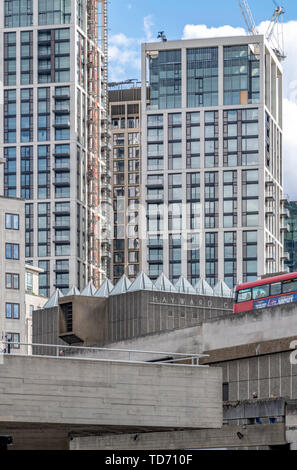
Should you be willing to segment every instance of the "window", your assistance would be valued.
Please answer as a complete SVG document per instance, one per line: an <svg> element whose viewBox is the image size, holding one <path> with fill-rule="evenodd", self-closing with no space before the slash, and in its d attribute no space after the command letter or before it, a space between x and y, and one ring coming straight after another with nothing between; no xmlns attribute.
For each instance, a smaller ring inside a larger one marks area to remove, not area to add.
<svg viewBox="0 0 297 470"><path fill-rule="evenodd" d="M216 106L218 103L218 47L212 48L205 48L187 49L187 99L188 107L197 107Z"/></svg>
<svg viewBox="0 0 297 470"><path fill-rule="evenodd" d="M17 244L6 243L6 259L11 259L18 260L19 258L19 245Z"/></svg>
<svg viewBox="0 0 297 470"><path fill-rule="evenodd" d="M16 33L14 32L12 33L5 33L4 36L4 84L9 86L16 85Z"/></svg>
<svg viewBox="0 0 297 470"><path fill-rule="evenodd" d="M166 109L181 108L181 50L169 50L167 51L159 51L158 54L149 56L150 86L150 102L149 109Z"/></svg>
<svg viewBox="0 0 297 470"><path fill-rule="evenodd" d="M11 319L19 319L20 317L20 304L12 303L6 303L6 318Z"/></svg>
<svg viewBox="0 0 297 470"><path fill-rule="evenodd" d="M271 288L270 286L271 291L270 292L271 296L276 295L278 295L282 293L282 283L280 282L272 284L271 283Z"/></svg>
<svg viewBox="0 0 297 470"><path fill-rule="evenodd" d="M6 229L17 230L19 230L19 215L7 214L5 216L5 224Z"/></svg>
<svg viewBox="0 0 297 470"><path fill-rule="evenodd" d="M254 49L252 45L240 45L236 46L232 46L224 47L224 105L247 104L259 103L260 97L260 61L258 56L254 54Z"/></svg>
<svg viewBox="0 0 297 470"><path fill-rule="evenodd" d="M223 402L225 402L229 401L229 383L223 383Z"/></svg>
<svg viewBox="0 0 297 470"><path fill-rule="evenodd" d="M293 279L295 280L291 280L283 282L283 293L289 293L297 291L297 279Z"/></svg>
<svg viewBox="0 0 297 470"><path fill-rule="evenodd" d="M6 339L9 344L8 347L9 345L11 349L19 349L20 347L20 334L18 333L7 333L6 335Z"/></svg>
<svg viewBox="0 0 297 470"><path fill-rule="evenodd" d="M5 285L6 289L19 289L19 274L7 273L6 272L5 279Z"/></svg>
<svg viewBox="0 0 297 470"><path fill-rule="evenodd" d="M269 297L269 284L266 285L260 286L259 286L252 289L253 295L253 299L255 300L261 298ZM297 284L296 285L297 287Z"/></svg>
<svg viewBox="0 0 297 470"><path fill-rule="evenodd" d="M237 298L237 302L239 303L249 301L253 298L252 297L251 289L244 289L246 290L242 290L238 291Z"/></svg>
<svg viewBox="0 0 297 470"><path fill-rule="evenodd" d="M33 290L33 274L28 272L27 274L26 272L26 289L27 293L32 294Z"/></svg>
<svg viewBox="0 0 297 470"><path fill-rule="evenodd" d="M71 20L71 0L39 0L39 7L38 11L39 17L39 25L64 24L69 24Z"/></svg>
<svg viewBox="0 0 297 470"><path fill-rule="evenodd" d="M5 28L13 28L25 26L31 26L33 23L33 0L5 0Z"/></svg>

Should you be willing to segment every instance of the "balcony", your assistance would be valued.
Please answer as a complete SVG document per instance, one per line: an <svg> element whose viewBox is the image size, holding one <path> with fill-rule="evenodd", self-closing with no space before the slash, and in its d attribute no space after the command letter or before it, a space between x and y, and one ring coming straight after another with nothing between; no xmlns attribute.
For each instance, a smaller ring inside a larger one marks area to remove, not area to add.
<svg viewBox="0 0 297 470"><path fill-rule="evenodd" d="M266 201L273 201L277 200L275 198L275 193L273 192L269 192L267 193L266 193L265 197Z"/></svg>
<svg viewBox="0 0 297 470"><path fill-rule="evenodd" d="M57 129L65 129L70 128L70 121L66 120L68 121L57 123L59 122L55 123L54 123L53 127Z"/></svg>
<svg viewBox="0 0 297 470"><path fill-rule="evenodd" d="M289 202L290 199L288 195L284 194L282 194L281 197L281 202L284 203Z"/></svg>
<svg viewBox="0 0 297 470"><path fill-rule="evenodd" d="M289 233L290 231L290 225L288 224L283 224L281 227L281 232L284 233Z"/></svg>
<svg viewBox="0 0 297 470"><path fill-rule="evenodd" d="M275 216L275 212L274 208L270 207L267 207L266 205L265 211L265 215L268 216Z"/></svg>
<svg viewBox="0 0 297 470"><path fill-rule="evenodd" d="M288 252L284 252L282 256L281 255L281 259L285 261L289 261L290 259L290 254Z"/></svg>
<svg viewBox="0 0 297 470"><path fill-rule="evenodd" d="M266 242L266 246L269 247L274 247L275 246L275 242L271 241L267 241L269 242Z"/></svg>
<svg viewBox="0 0 297 470"><path fill-rule="evenodd" d="M276 261L274 256L272 255L267 255L266 257L266 261L269 262L275 262Z"/></svg>
<svg viewBox="0 0 297 470"><path fill-rule="evenodd" d="M290 213L288 209L282 209L281 216L281 217L286 219L290 218Z"/></svg>

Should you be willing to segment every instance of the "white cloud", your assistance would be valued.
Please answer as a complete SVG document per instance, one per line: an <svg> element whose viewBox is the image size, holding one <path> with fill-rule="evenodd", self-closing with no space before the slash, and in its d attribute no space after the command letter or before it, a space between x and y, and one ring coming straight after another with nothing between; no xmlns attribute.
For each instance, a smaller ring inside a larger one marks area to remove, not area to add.
<svg viewBox="0 0 297 470"><path fill-rule="evenodd" d="M109 81L115 82L133 78L140 79L141 61L141 44L145 42L155 42L157 39L153 37L153 33L152 29L154 24L152 15L147 15L143 20L143 27L144 37L136 38L129 37L122 33L120 33L113 35L109 38ZM127 69L129 72L129 77L127 74Z"/></svg>
<svg viewBox="0 0 297 470"><path fill-rule="evenodd" d="M291 199L297 200L297 184L296 186L297 172L296 166L297 158L297 62L296 58L297 48L297 21L291 21L284 24L285 51L287 58L282 64L284 71L284 79L283 83L284 101L283 111L284 115L284 133L283 156L284 178L284 189ZM203 38L242 35L246 34L244 28L235 28L227 25L216 28L209 28L205 25L197 25L189 24L184 27L183 39ZM266 21L261 23L257 28L261 34L265 34L270 23Z"/></svg>
<svg viewBox="0 0 297 470"><path fill-rule="evenodd" d="M140 47L141 41L137 39L127 37L126 35L119 33L119 34L111 36L109 40L109 81L115 82L133 78L131 79L138 78L141 65L140 52ZM129 69L129 73L136 76L127 76L127 69Z"/></svg>
<svg viewBox="0 0 297 470"><path fill-rule="evenodd" d="M231 26L227 25L216 28L214 27L209 28L205 25L201 25L187 24L184 28L183 36L182 39L196 39L201 38L199 39L214 37L220 37L235 36L246 35L245 29L241 28L235 28Z"/></svg>
<svg viewBox="0 0 297 470"><path fill-rule="evenodd" d="M147 15L144 19L144 29L146 36L146 42L151 42L154 40L152 31L152 27L154 26L153 18L152 15Z"/></svg>

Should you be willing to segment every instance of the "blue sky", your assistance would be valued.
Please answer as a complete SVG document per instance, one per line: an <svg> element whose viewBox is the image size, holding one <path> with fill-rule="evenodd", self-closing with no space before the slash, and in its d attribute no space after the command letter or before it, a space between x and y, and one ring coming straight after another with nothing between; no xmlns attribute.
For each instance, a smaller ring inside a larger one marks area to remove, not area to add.
<svg viewBox="0 0 297 470"><path fill-rule="evenodd" d="M109 0L109 81L119 81L129 79L140 79L140 59L141 43L156 40L157 32L164 30L168 40L237 35L245 34L245 24L237 0L164 0ZM284 187L289 196L297 200L296 170L297 148L297 64L296 56L297 50L297 0L279 0L286 11L284 22L285 50L287 58L283 64L284 74ZM261 33L265 33L275 8L274 0L248 0L257 26Z"/></svg>
<svg viewBox="0 0 297 470"><path fill-rule="evenodd" d="M109 0L109 33L111 49L110 80L120 80L124 78L139 78L139 61L136 65L137 53L134 54L135 62L131 54L124 65L124 59L121 57L122 67L121 71L113 69L113 62L118 60L119 54L115 55L113 50L114 42L113 38L120 34L131 40L126 46L125 51L129 50L140 51L140 43L148 40L155 39L159 31L164 30L168 40L182 39L184 33L184 29L187 24L201 25L205 24L208 28L228 25L236 27L246 28L237 0L190 0ZM249 0L250 7L257 25L271 18L275 7L273 0ZM286 10L285 21L297 20L297 0L283 0L282 4ZM122 49L121 45L116 41L118 47ZM148 28L145 29L144 22Z"/></svg>
<svg viewBox="0 0 297 470"><path fill-rule="evenodd" d="M188 23L201 24L206 24L209 26L220 26L226 24L237 27L244 25L240 10L236 0L211 0L209 1L201 0L111 0L109 4L109 26L111 35L121 32L129 36L140 37L143 33L143 18L151 14L154 25L153 30L156 36L159 30L165 30L169 39L180 39L182 35L184 26ZM250 6L257 24L271 17L274 9L274 4L272 0L249 0ZM297 4L296 0L284 0L280 3L286 8L286 21L296 19L297 21Z"/></svg>

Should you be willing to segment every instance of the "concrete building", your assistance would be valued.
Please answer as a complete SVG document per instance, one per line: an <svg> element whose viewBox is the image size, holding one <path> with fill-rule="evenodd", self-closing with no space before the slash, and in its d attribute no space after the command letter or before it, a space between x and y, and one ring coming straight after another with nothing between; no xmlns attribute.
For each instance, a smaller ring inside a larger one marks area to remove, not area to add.
<svg viewBox="0 0 297 470"><path fill-rule="evenodd" d="M124 275L114 287L107 279L97 292L89 285L80 293L77 289L73 289L64 296L58 291L52 296L42 309L33 312L33 343L62 345L66 343L81 346L92 346L139 337L163 331L169 331L196 325L210 318L214 319L232 313L233 305L232 293L228 287L219 284L214 291L206 282L193 288L189 282L182 278L175 286L162 274L155 284L143 273L139 273L136 280L132 282Z"/></svg>
<svg viewBox="0 0 297 470"><path fill-rule="evenodd" d="M113 180L112 184L113 194L113 241L111 278L115 284L125 273L131 280L136 278L141 266L141 252L139 234L139 212L140 200L141 156L141 87L136 88L133 84L110 84L109 93L109 111L111 119L112 137L112 162Z"/></svg>
<svg viewBox="0 0 297 470"><path fill-rule="evenodd" d="M0 260L2 279L0 293L0 304L1 308L0 323L0 341L7 341L11 342L10 347L17 352L24 352L24 348L17 343L22 342L26 342L26 320L25 297L25 245L24 241L25 211L25 206L23 200L11 197L9 198L0 196Z"/></svg>
<svg viewBox="0 0 297 470"><path fill-rule="evenodd" d="M251 36L146 43L142 45L142 196L141 239L146 241L142 244L142 269L155 279L163 271L172 281L183 275L194 285L200 277L205 278L212 287L219 280L224 280L231 288L238 283L255 280L259 276L284 270L283 233L289 229L287 223L281 219L280 208L283 204L282 179L282 67L263 35ZM150 91L149 101L146 100L147 83Z"/></svg>
<svg viewBox="0 0 297 470"><path fill-rule="evenodd" d="M100 199L105 189L108 160L107 131L107 0L90 0L86 2L75 0L59 2L36 0L4 0L0 16L0 46L1 82L3 86L4 105L0 120L1 133L0 140L1 155L7 160L0 176L0 189L6 196L26 198L26 262L43 269L44 273L40 278L40 292L48 297L57 286L65 291L73 284L80 286L91 280L98 286L108 271L106 244L110 238L108 220L108 204ZM99 29L102 35L98 39Z"/></svg>
<svg viewBox="0 0 297 470"><path fill-rule="evenodd" d="M10 449L53 450L67 450L74 436L82 436L95 433L111 435L143 432L197 429L219 429L222 425L222 407L221 384L222 375L220 369L200 367L196 365L151 363L142 362L85 359L54 357L18 357L11 354L5 356L4 361L0 368L0 379L1 383L0 396L1 405L0 416L0 435L11 435L14 441Z"/></svg>

